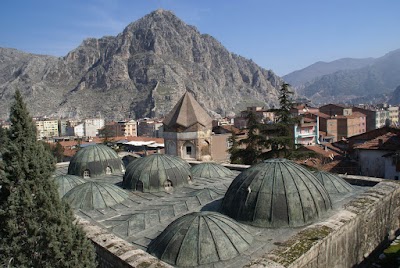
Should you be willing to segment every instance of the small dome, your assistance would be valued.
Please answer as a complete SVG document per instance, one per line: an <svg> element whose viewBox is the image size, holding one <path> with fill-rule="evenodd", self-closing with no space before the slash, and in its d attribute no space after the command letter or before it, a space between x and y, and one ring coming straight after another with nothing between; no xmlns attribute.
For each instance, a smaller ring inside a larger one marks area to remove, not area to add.
<svg viewBox="0 0 400 268"><path fill-rule="evenodd" d="M76 186L77 186L86 182L85 180L77 176L73 175L60 175L55 177L55 182L58 188L58 190L60 198L64 196L65 194Z"/></svg>
<svg viewBox="0 0 400 268"><path fill-rule="evenodd" d="M122 189L115 185L107 183L93 182L87 182L77 186L64 195L63 199L69 203L72 208L77 209L81 209L88 210L104 208L112 206L117 204L125 200L129 195Z"/></svg>
<svg viewBox="0 0 400 268"><path fill-rule="evenodd" d="M205 162L191 167L191 172L194 177L209 178L222 178L233 175L233 172L227 168L221 165L215 163L209 162Z"/></svg>
<svg viewBox="0 0 400 268"><path fill-rule="evenodd" d="M336 175L328 172L322 171L316 171L318 172L314 172L314 174L318 180L322 183L329 194L342 193L348 193L354 191L354 189L352 185L347 182L343 179Z"/></svg>
<svg viewBox="0 0 400 268"><path fill-rule="evenodd" d="M123 162L114 150L104 145L92 145L81 149L74 155L70 162L68 169L68 174L80 176L84 178L88 178L100 176L104 175L119 174L123 174Z"/></svg>
<svg viewBox="0 0 400 268"><path fill-rule="evenodd" d="M126 188L146 192L170 191L174 187L178 187L187 184L191 181L190 165L186 162L178 157L161 154L154 154L142 158L136 159L128 165L123 180L123 186Z"/></svg>
<svg viewBox="0 0 400 268"><path fill-rule="evenodd" d="M281 227L288 226L293 227L305 225L316 219L327 210L331 208L331 201L329 195L323 186L313 174L301 166L295 163L285 159L273 159L253 166L238 175L231 184L226 193L222 203L222 211L229 216L237 220L259 227Z"/></svg>
<svg viewBox="0 0 400 268"><path fill-rule="evenodd" d="M151 242L148 248L149 253L170 264L182 267L194 267L205 264L231 259L248 249L249 246L253 239L250 233L240 224L226 216L216 212L207 212L196 212L185 215L172 222L158 237Z"/></svg>

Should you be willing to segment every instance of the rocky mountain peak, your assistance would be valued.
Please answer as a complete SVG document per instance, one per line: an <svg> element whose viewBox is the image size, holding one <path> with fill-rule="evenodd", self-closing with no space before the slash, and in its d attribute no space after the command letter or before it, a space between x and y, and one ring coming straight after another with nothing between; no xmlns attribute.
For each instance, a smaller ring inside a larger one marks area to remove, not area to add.
<svg viewBox="0 0 400 268"><path fill-rule="evenodd" d="M278 89L283 81L271 71L265 70L252 61L231 53L219 42L210 35L202 34L194 27L188 25L171 12L164 10L157 10L132 23L116 36L107 36L100 38L87 38L75 49L70 52L63 58L50 60L45 57L40 57L40 61L27 58L12 63L10 59L0 63L0 68L7 68L13 64L14 68L25 68L31 66L26 75L35 79L27 79L18 74L0 79L0 100L0 112L5 113L8 103L3 101L9 99L16 87L24 90L35 115L71 117L103 116L110 119L119 119L131 117L160 116L166 115L186 90L190 91L196 96L196 100L212 114L221 113L237 112L249 105L262 105L268 107L277 104ZM0 58L3 53L0 49Z"/></svg>

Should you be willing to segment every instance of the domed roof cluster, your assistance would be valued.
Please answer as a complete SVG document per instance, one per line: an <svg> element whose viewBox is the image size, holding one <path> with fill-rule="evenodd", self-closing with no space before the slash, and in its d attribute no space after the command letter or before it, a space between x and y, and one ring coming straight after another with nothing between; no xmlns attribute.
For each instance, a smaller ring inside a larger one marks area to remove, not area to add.
<svg viewBox="0 0 400 268"><path fill-rule="evenodd" d="M182 216L173 222L155 239L150 244L147 251L160 259L170 264L183 267L192 267L216 262L231 259L247 250L253 239L250 233L240 224L226 216L216 212L196 212Z"/></svg>
<svg viewBox="0 0 400 268"><path fill-rule="evenodd" d="M322 183L329 194L335 194L348 193L354 191L354 187L343 179L336 175L328 172L322 171L316 171L318 172L314 172L314 174L318 180Z"/></svg>
<svg viewBox="0 0 400 268"><path fill-rule="evenodd" d="M85 180L77 176L73 175L60 175L55 177L55 182L58 188L59 196L62 197L69 191L78 185L82 184L86 182Z"/></svg>
<svg viewBox="0 0 400 268"><path fill-rule="evenodd" d="M194 177L209 178L224 178L228 176L232 176L233 172L227 168L221 165L215 163L209 162L204 162L206 163L201 163L197 165L194 165L190 170L192 174Z"/></svg>
<svg viewBox="0 0 400 268"><path fill-rule="evenodd" d="M75 187L64 195L63 199L69 203L72 208L89 210L98 209L109 207L117 204L125 200L129 196L124 190L117 186L112 184L107 183L95 182L86 182Z"/></svg>
<svg viewBox="0 0 400 268"><path fill-rule="evenodd" d="M316 219L327 210L331 208L331 201L329 195L322 184L319 182L313 174L301 166L285 159L273 159L253 166L248 169L235 178L228 189L223 200L222 207L222 211L227 215L239 221L252 225L260 227L273 227L275 228L287 226L293 227L302 226L311 222Z"/></svg>
<svg viewBox="0 0 400 268"><path fill-rule="evenodd" d="M68 169L68 174L80 176L86 178L96 177L98 176L114 174L120 174L124 171L123 168L123 162L114 150L104 145L92 145L81 149L74 155L70 162Z"/></svg>
<svg viewBox="0 0 400 268"><path fill-rule="evenodd" d="M178 157L161 154L154 154L132 161L127 167L123 180L123 187L130 189L145 192L155 192L167 190L168 191L175 187L177 187L188 184L192 179L190 169L190 165L185 161Z"/></svg>

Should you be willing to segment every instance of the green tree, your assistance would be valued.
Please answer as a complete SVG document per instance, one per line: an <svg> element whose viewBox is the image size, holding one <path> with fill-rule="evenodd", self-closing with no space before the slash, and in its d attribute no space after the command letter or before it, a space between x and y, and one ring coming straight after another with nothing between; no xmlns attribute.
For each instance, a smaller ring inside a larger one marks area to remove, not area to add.
<svg viewBox="0 0 400 268"><path fill-rule="evenodd" d="M61 142L57 142L56 145L51 148L51 151L53 155L57 161L58 162L63 162L64 160L64 147L59 143Z"/></svg>
<svg viewBox="0 0 400 268"><path fill-rule="evenodd" d="M56 187L51 175L55 168L54 159L49 151L36 138L36 128L22 99L21 94L17 90L10 114L11 125L3 152L3 166L0 172L0 266L29 267L95 267L95 256L92 244L86 239L82 230L73 222L74 218L68 205L60 200Z"/></svg>
<svg viewBox="0 0 400 268"><path fill-rule="evenodd" d="M280 90L279 100L280 104L280 108L276 110L276 114L278 119L277 123L266 127L263 133L269 137L267 140L266 145L271 149L259 156L264 159L278 157L289 157L294 148L293 126L296 122L297 119L292 116L290 111L293 105L292 101L291 96L294 93L289 89L290 85L284 82Z"/></svg>
<svg viewBox="0 0 400 268"><path fill-rule="evenodd" d="M262 134L263 125L258 121L257 116L253 112L249 112L246 117L247 121L247 137L237 142L237 146L231 150L231 163L238 163L250 165L255 163L259 161L262 154L265 149L266 140L266 136Z"/></svg>

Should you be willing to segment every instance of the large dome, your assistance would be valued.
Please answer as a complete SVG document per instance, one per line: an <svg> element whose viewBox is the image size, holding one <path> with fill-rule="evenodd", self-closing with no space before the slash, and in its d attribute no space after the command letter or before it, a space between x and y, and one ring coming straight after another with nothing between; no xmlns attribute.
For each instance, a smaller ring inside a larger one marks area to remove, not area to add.
<svg viewBox="0 0 400 268"><path fill-rule="evenodd" d="M64 195L63 199L69 203L72 208L88 210L106 208L117 204L125 200L129 195L122 189L115 185L107 183L93 182L87 182L77 186Z"/></svg>
<svg viewBox="0 0 400 268"><path fill-rule="evenodd" d="M60 198L62 197L69 191L75 187L86 182L85 180L77 176L73 175L60 175L55 177L55 182L58 188L58 190Z"/></svg>
<svg viewBox="0 0 400 268"><path fill-rule="evenodd" d="M288 226L292 227L301 226L311 222L316 219L327 210L331 208L331 201L329 195L323 186L313 174L299 165L286 159L273 159L253 166L243 172L234 179L226 193L222 203L222 211L229 216L239 221L245 222L252 225L262 227L273 227L275 228Z"/></svg>
<svg viewBox="0 0 400 268"><path fill-rule="evenodd" d="M243 252L248 248L253 239L250 233L240 224L226 216L216 212L195 212L182 216L173 222L155 239L150 244L147 251L160 259L170 264L182 267L194 267L205 264L231 259Z"/></svg>
<svg viewBox="0 0 400 268"><path fill-rule="evenodd" d="M343 179L336 175L328 172L322 171L316 171L318 172L314 172L314 174L321 183L322 183L329 194L344 193L348 193L354 191L354 189L352 185L347 182Z"/></svg>
<svg viewBox="0 0 400 268"><path fill-rule="evenodd" d="M221 165L215 163L209 162L204 162L206 163L201 163L192 167L191 168L191 172L194 177L209 178L222 178L233 175L232 171L225 167Z"/></svg>
<svg viewBox="0 0 400 268"><path fill-rule="evenodd" d="M70 162L68 169L68 174L80 176L86 178L95 177L104 175L119 174L123 174L123 162L114 150L104 145L92 145L84 148L78 151L73 157Z"/></svg>
<svg viewBox="0 0 400 268"><path fill-rule="evenodd" d="M171 191L174 187L178 187L187 184L191 181L190 165L186 162L178 157L161 154L154 154L142 158L136 159L128 165L123 180L123 186L126 188L139 191L146 192Z"/></svg>

